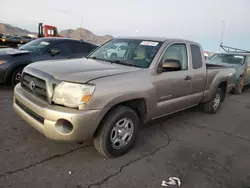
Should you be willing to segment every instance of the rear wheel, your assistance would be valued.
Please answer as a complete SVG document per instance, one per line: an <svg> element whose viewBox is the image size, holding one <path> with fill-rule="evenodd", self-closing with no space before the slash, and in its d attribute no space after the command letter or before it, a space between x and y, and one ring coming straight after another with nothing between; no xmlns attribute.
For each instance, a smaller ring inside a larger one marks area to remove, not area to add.
<svg viewBox="0 0 250 188"><path fill-rule="evenodd" d="M242 93L244 85L244 79L242 75L241 78L240 76L237 84L237 87L235 88L233 93L236 94L240 95Z"/></svg>
<svg viewBox="0 0 250 188"><path fill-rule="evenodd" d="M12 74L11 77L11 81L12 87L16 87L14 86L19 83L21 80L22 71L24 67L20 67L16 69L15 69Z"/></svg>
<svg viewBox="0 0 250 188"><path fill-rule="evenodd" d="M122 155L126 153L131 149L135 142L137 136L140 123L139 119L135 111L129 107L123 106L118 106L108 113L102 122L97 132L94 136L94 145L97 150L103 155L109 157L117 157Z"/></svg>
<svg viewBox="0 0 250 188"><path fill-rule="evenodd" d="M208 102L204 104L203 103L203 108L206 113L215 114L217 111L222 101L222 97L223 97L222 93L222 89L221 88L217 88L215 93L211 100Z"/></svg>

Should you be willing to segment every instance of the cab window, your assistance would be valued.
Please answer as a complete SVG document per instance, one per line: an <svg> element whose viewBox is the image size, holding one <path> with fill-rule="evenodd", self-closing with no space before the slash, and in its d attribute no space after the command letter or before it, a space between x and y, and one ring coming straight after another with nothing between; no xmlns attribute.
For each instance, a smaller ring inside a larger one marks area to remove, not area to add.
<svg viewBox="0 0 250 188"><path fill-rule="evenodd" d="M65 41L66 42L61 42L57 43L54 45L53 46L50 50L53 49L59 50L60 52L60 54L70 54L71 53L69 45L70 45L70 43Z"/></svg>
<svg viewBox="0 0 250 188"><path fill-rule="evenodd" d="M197 45L192 44L190 45L191 49L192 61L193 69L198 69L202 67L203 63L201 53L200 47Z"/></svg>

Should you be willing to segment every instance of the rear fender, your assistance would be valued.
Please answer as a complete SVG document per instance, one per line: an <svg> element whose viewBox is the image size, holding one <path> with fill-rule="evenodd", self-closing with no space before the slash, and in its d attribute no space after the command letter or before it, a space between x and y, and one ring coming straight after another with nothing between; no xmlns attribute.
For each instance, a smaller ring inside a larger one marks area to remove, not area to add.
<svg viewBox="0 0 250 188"><path fill-rule="evenodd" d="M201 103L205 103L211 100L219 85L223 82L228 82L227 78L226 77L222 77L220 80L220 78L216 76L210 86L209 89L204 91L204 96L202 101L201 102Z"/></svg>

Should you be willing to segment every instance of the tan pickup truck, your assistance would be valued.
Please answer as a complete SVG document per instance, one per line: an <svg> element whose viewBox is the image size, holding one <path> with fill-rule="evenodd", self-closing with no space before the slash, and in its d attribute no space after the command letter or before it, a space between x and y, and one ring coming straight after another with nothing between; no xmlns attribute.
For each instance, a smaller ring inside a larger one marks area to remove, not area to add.
<svg viewBox="0 0 250 188"><path fill-rule="evenodd" d="M232 90L234 69L224 68L206 67L205 60L201 46L197 43L185 40L158 38L116 38L99 47L86 58L79 59L38 62L29 65L23 70L21 83L14 88L14 110L33 127L50 139L68 141L81 141L93 138L96 149L105 156L112 157L117 157L127 152L134 144L141 125L151 120L201 104L206 112L215 114L228 91ZM118 56L116 51L120 51Z"/></svg>

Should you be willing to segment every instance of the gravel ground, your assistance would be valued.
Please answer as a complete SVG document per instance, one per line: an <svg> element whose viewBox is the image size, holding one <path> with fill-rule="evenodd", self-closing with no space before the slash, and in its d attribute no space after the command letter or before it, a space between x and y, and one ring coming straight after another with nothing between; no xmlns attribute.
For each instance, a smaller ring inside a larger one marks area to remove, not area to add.
<svg viewBox="0 0 250 188"><path fill-rule="evenodd" d="M12 108L12 99L13 93L11 89L0 87L0 187L29 187L33 188L42 187L60 188L67 187L83 188L88 187L123 188L132 187L141 188L145 187L160 188L163 180L167 181L171 177L176 177L180 179L182 188L220 188L225 187L250 188L250 93L247 89L241 96L229 95L216 115L204 114L198 107L157 120L148 124L142 129L135 147L127 154L119 158L113 159L106 159L93 148L91 141L80 144L59 143L49 140L28 125L16 115ZM170 185L169 187L177 188L179 185Z"/></svg>

